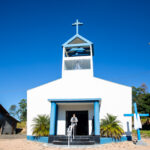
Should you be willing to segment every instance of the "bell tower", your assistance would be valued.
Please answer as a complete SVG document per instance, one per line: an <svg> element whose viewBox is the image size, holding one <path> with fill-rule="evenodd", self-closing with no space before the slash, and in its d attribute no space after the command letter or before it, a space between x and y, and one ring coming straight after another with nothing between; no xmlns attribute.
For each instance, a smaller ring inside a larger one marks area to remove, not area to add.
<svg viewBox="0 0 150 150"><path fill-rule="evenodd" d="M83 23L82 23L77 20L76 21L74 24L71 25L76 26L76 34L66 42L63 45L63 52L62 73L62 77L64 78L81 77L79 78L86 77L92 77L93 75L93 54L94 50L93 47L93 43L80 35L79 34L79 25L83 25Z"/></svg>

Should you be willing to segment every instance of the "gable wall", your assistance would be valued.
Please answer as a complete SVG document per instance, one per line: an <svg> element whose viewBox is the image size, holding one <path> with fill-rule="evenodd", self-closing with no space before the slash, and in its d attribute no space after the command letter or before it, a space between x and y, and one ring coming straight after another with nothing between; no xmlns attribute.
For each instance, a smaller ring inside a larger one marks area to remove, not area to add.
<svg viewBox="0 0 150 150"><path fill-rule="evenodd" d="M33 118L40 114L45 114L49 115L50 113L50 108L51 106L49 101L48 103L48 99L63 99L68 98L66 99L81 98L101 98L100 115L100 119L104 118L108 112L109 113L118 116L118 118L122 123L123 128L127 133L128 129L127 123L128 124L129 122L129 129L130 133L132 129L131 128L132 121L130 117L124 117L123 115L126 113L132 113L132 91L130 87L125 86L107 81L101 79L95 78L90 78L84 79L84 78L80 80L76 79L70 79L72 80L66 79L61 79L54 82L49 83L43 86L38 87L32 90L29 90L27 94L27 110L28 108L27 117L28 121L27 122L27 135L32 135L32 126L31 128Z"/></svg>

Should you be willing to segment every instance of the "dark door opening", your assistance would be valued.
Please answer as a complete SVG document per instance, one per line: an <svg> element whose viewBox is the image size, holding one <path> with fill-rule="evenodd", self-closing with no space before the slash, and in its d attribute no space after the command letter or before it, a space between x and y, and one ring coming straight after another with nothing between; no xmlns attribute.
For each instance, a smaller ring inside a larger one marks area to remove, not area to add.
<svg viewBox="0 0 150 150"><path fill-rule="evenodd" d="M88 111L66 111L66 132L67 130L67 129L71 123L70 121L72 116L73 116L74 113L78 119L78 121L76 129L76 135L88 135L88 129L89 131L88 122Z"/></svg>

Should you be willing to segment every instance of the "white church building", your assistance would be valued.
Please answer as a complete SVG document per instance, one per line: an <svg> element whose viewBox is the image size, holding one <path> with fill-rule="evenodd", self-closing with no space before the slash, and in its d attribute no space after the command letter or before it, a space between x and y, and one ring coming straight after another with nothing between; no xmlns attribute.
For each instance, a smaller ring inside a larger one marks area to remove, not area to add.
<svg viewBox="0 0 150 150"><path fill-rule="evenodd" d="M45 114L50 116L50 129L49 133L48 142L52 142L58 137L67 136L67 129L70 124L70 119L74 113L77 115L78 121L76 132L76 135L81 137L84 136L92 136L96 143L100 143L101 139L100 134L100 127L101 121L108 113L117 116L117 119L121 121L121 124L126 134L123 136L131 136L132 128L132 121L131 117L124 117L124 114L128 113L132 113L132 91L131 87L94 77L93 66L94 46L92 42L82 36L78 32L78 26L83 24L77 21L72 25L76 25L76 34L66 42L63 45L62 52L63 50L62 65L62 78L34 88L27 91L27 139L31 140L34 136L32 134L32 129L33 119L39 115L45 115Z"/></svg>

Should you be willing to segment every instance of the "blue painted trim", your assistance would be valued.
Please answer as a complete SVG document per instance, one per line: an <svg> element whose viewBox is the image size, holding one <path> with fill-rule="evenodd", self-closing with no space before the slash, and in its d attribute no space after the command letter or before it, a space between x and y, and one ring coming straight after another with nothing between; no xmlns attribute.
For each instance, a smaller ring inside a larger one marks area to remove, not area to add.
<svg viewBox="0 0 150 150"><path fill-rule="evenodd" d="M72 37L62 45L64 46L68 45L68 43L69 43L75 39L76 38L78 37L79 38L83 40L89 44L92 45L90 44L94 44L93 43L82 36L78 34L77 34ZM69 44L69 45L70 45L71 44Z"/></svg>
<svg viewBox="0 0 150 150"><path fill-rule="evenodd" d="M55 131L56 131L55 127L56 121L56 103L55 102L51 102L51 111L50 124L50 130L49 134L51 135L55 135Z"/></svg>
<svg viewBox="0 0 150 150"><path fill-rule="evenodd" d="M138 114L137 110L137 106L135 102L134 105L134 109L136 116L137 119L137 114Z"/></svg>
<svg viewBox="0 0 150 150"><path fill-rule="evenodd" d="M100 144L105 144L115 142L119 143L117 142L130 141L132 140L132 137L130 136L122 136L121 139L118 140L117 138L116 140L113 138L105 137L101 137L100 140Z"/></svg>
<svg viewBox="0 0 150 150"><path fill-rule="evenodd" d="M71 42L71 41L77 37L77 34L75 35L68 40L63 44L62 45L62 46L66 45Z"/></svg>
<svg viewBox="0 0 150 150"><path fill-rule="evenodd" d="M83 46L90 46L92 44L84 43L80 43L78 44L74 44L64 45L64 47L69 48L70 47Z"/></svg>
<svg viewBox="0 0 150 150"><path fill-rule="evenodd" d="M145 117L150 115L149 114L139 114L139 116L143 117L141 116Z"/></svg>
<svg viewBox="0 0 150 150"><path fill-rule="evenodd" d="M92 42L80 35L78 33L77 36L78 37L86 42L90 44L94 44Z"/></svg>
<svg viewBox="0 0 150 150"><path fill-rule="evenodd" d="M136 115L136 120L138 116L137 106L135 102L134 104L134 111ZM142 140L141 139L140 129L137 129L137 133L138 141Z"/></svg>
<svg viewBox="0 0 150 150"><path fill-rule="evenodd" d="M95 135L100 135L100 126L99 113L99 101L95 101L94 104L94 125L95 131Z"/></svg>
<svg viewBox="0 0 150 150"><path fill-rule="evenodd" d="M136 115L136 119L138 115L137 107L136 103L134 103L134 111ZM137 136L138 140L141 140L140 129L137 129ZM141 116L145 117L150 115L149 114L139 114L139 116L143 117ZM124 116L132 116L133 118L134 114L124 114Z"/></svg>
<svg viewBox="0 0 150 150"><path fill-rule="evenodd" d="M132 116L133 118L134 114L124 114L124 116Z"/></svg>
<svg viewBox="0 0 150 150"><path fill-rule="evenodd" d="M102 99L100 98L78 98L76 99L48 99L49 101L58 102L85 102L86 100L86 102L90 101L94 102L92 101L99 101Z"/></svg>
<svg viewBox="0 0 150 150"><path fill-rule="evenodd" d="M137 134L138 140L141 140L140 129L137 129Z"/></svg>
<svg viewBox="0 0 150 150"><path fill-rule="evenodd" d="M136 116L137 119L138 115L137 106L135 102L134 104L134 109ZM140 129L137 129L137 134L138 140L141 140Z"/></svg>
<svg viewBox="0 0 150 150"><path fill-rule="evenodd" d="M59 103L94 103L94 101L54 101L58 104ZM96 100L95 99L95 101L96 101Z"/></svg>
<svg viewBox="0 0 150 150"><path fill-rule="evenodd" d="M82 51L82 52L86 49L84 48L72 48L68 51Z"/></svg>
<svg viewBox="0 0 150 150"><path fill-rule="evenodd" d="M56 103L56 117L55 122L56 126L55 129L55 135L57 132L57 126L58 114L58 105Z"/></svg>
<svg viewBox="0 0 150 150"><path fill-rule="evenodd" d="M146 117L150 115L148 114L139 114L139 116L144 117ZM124 114L124 116L132 116L133 118L134 114Z"/></svg>
<svg viewBox="0 0 150 150"><path fill-rule="evenodd" d="M48 137L44 137L42 136L38 137L34 136L27 136L27 140L39 142L46 143L48 143Z"/></svg>
<svg viewBox="0 0 150 150"><path fill-rule="evenodd" d="M132 139L132 137L130 136L122 136L120 140L116 140L112 138L106 137L100 137L100 144L105 144L115 142L116 142L131 141ZM48 137L44 137L42 136L38 137L34 136L27 136L27 140L33 141L37 142L48 143Z"/></svg>

